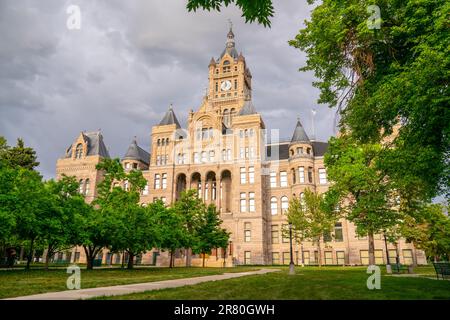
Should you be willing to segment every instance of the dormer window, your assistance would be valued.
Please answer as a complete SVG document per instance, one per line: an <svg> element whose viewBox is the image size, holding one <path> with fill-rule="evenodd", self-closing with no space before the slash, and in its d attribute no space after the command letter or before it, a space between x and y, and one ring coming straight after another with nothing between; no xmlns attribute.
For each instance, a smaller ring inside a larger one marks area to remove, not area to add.
<svg viewBox="0 0 450 320"><path fill-rule="evenodd" d="M82 157L83 151L83 146L81 143L76 146L75 154L75 158L77 159L80 159Z"/></svg>
<svg viewBox="0 0 450 320"><path fill-rule="evenodd" d="M224 67L225 65L229 65L230 63L230 61L229 60L225 60L223 63Z"/></svg>

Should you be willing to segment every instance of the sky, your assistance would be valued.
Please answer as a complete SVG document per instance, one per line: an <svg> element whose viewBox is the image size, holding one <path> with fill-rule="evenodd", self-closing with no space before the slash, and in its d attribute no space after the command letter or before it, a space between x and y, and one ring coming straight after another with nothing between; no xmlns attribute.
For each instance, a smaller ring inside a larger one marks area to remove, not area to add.
<svg viewBox="0 0 450 320"><path fill-rule="evenodd" d="M335 133L335 111L317 103L319 91L311 85L315 79L312 73L298 72L299 68L305 65L306 58L304 53L288 45L303 26L313 7L307 5L306 1L291 0L275 1L275 15L270 29L256 23L246 24L239 11L234 5L217 12L202 11L187 12L185 0L96 0L70 0L17 0L13 1L0 1L0 136L5 136L11 146L19 137L36 150L40 164L38 169L46 179L54 178L56 162L82 131L96 131L100 128L111 157L122 157L135 135L140 146L149 151L151 126L158 124L171 103L182 126L186 124L188 110L198 110L208 83L208 64L212 57L218 58L224 47L229 26L228 19L232 20L237 50L242 52L252 73L253 101L257 111L261 114L268 129L280 129L280 137L291 138L298 116L309 135L313 136L312 108L317 111L314 120L314 135L317 140L325 141ZM79 30L67 29L67 9L71 4L80 7L81 24Z"/></svg>

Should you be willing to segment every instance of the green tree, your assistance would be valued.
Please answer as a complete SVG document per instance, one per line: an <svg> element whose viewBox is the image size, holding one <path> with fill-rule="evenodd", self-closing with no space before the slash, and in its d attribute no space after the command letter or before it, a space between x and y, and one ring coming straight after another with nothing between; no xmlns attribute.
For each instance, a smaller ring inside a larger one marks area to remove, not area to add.
<svg viewBox="0 0 450 320"><path fill-rule="evenodd" d="M51 180L44 184L52 198L52 205L50 210L45 211L40 218L43 226L41 234L41 240L45 245L46 252L45 259L45 269L47 270L51 258L58 252L71 248L75 243L80 231L78 223L80 218L76 216L81 212L88 210L88 205L85 201L83 196L79 194L79 184L76 178L63 175L62 179L58 181Z"/></svg>
<svg viewBox="0 0 450 320"><path fill-rule="evenodd" d="M172 268L174 265L174 254L177 249L185 248L189 238L184 217L177 211L172 208L167 208L162 201L158 200L149 206L149 209L153 211L157 218L160 232L160 248L164 250L168 250L170 257L169 267Z"/></svg>
<svg viewBox="0 0 450 320"><path fill-rule="evenodd" d="M398 196L400 191L396 188L396 184L391 181L389 176L380 165L380 155L384 150L382 144L361 144L351 136L344 133L338 138L331 138L329 148L325 158L325 163L329 180L332 182L329 193L337 201L341 214L356 225L356 230L359 235L367 235L369 244L369 263L373 265L375 261L374 252L374 235L401 223L403 214L398 208L400 206Z"/></svg>
<svg viewBox="0 0 450 320"><path fill-rule="evenodd" d="M306 188L303 199L293 197L290 201L287 213L288 222L292 224L294 234L298 240L310 239L316 243L319 256L319 266L322 266L321 241L325 240L323 235L330 232L338 218L338 215L332 210L328 210L322 195L313 192ZM288 230L283 231L285 237L288 237Z"/></svg>
<svg viewBox="0 0 450 320"><path fill-rule="evenodd" d="M227 246L229 239L230 233L221 227L222 221L219 217L219 214L216 209L215 205L209 205L208 207L204 206L195 229L194 231L196 236L198 240L192 249L194 253L198 253L202 254L203 261L202 262L202 266L205 267L205 258L206 254L211 254L212 249L219 248L223 248Z"/></svg>
<svg viewBox="0 0 450 320"><path fill-rule="evenodd" d="M33 149L29 147L25 147L23 140L19 138L16 146L12 147L7 146L6 140L1 136L0 145L0 158L7 162L10 166L14 167L18 166L23 168L32 170L40 164L36 160L36 153Z"/></svg>
<svg viewBox="0 0 450 320"><path fill-rule="evenodd" d="M186 253L186 267L190 267L190 250L197 245L198 240L195 233L201 215L204 210L204 204L201 199L198 198L198 193L196 189L191 189L181 193L181 198L177 200L173 206L173 208L177 215L181 216L184 220L184 224L186 231L185 245Z"/></svg>

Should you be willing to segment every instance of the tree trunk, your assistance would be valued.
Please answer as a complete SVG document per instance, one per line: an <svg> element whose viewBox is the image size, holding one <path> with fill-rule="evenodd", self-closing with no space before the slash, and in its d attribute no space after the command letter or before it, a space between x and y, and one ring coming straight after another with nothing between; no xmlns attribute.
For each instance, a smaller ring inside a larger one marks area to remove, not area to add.
<svg viewBox="0 0 450 320"><path fill-rule="evenodd" d="M26 270L29 270L30 268L30 264L33 256L34 250L33 251L34 243L34 238L32 238L30 244L29 251L27 255L27 259Z"/></svg>
<svg viewBox="0 0 450 320"><path fill-rule="evenodd" d="M49 261L52 255L53 248L52 250L51 246L50 244L47 248L46 256L45 257L45 261L44 268L47 272L49 269Z"/></svg>
<svg viewBox="0 0 450 320"><path fill-rule="evenodd" d="M318 263L320 268L322 265L322 261L321 246L320 242L321 238L320 235L317 240L318 257Z"/></svg>
<svg viewBox="0 0 450 320"><path fill-rule="evenodd" d="M24 248L22 245L20 248L20 255L19 260L22 261L23 261L24 253Z"/></svg>
<svg viewBox="0 0 450 320"><path fill-rule="evenodd" d="M190 248L186 248L186 267L190 267L191 264L190 259Z"/></svg>
<svg viewBox="0 0 450 320"><path fill-rule="evenodd" d="M172 250L170 252L170 259L169 268L173 268L174 263L173 262L173 258L174 254Z"/></svg>
<svg viewBox="0 0 450 320"><path fill-rule="evenodd" d="M134 264L134 254L130 252L128 252L128 260L127 269L133 269L134 265L133 262Z"/></svg>
<svg viewBox="0 0 450 320"><path fill-rule="evenodd" d="M93 270L94 251L93 249L92 251L90 247L83 246L86 256L87 270Z"/></svg>
<svg viewBox="0 0 450 320"><path fill-rule="evenodd" d="M125 253L126 252L122 251L121 268L123 269L124 268L125 258Z"/></svg>
<svg viewBox="0 0 450 320"><path fill-rule="evenodd" d="M371 230L368 234L369 254L369 265L375 265L375 257L374 252L375 254L374 241L374 235L372 231Z"/></svg>
<svg viewBox="0 0 450 320"><path fill-rule="evenodd" d="M205 266L205 253L202 253L203 256L202 259L203 257L202 264L203 269Z"/></svg>

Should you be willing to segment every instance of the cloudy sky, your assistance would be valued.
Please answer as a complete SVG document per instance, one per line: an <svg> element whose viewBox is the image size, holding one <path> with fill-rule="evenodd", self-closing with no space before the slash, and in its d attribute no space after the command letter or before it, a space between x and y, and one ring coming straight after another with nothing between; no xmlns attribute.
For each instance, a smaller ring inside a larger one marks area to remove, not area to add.
<svg viewBox="0 0 450 320"><path fill-rule="evenodd" d="M186 0L96 0L41 0L1 0L0 8L0 135L5 136L12 145L19 136L38 152L39 169L46 179L55 176L55 163L81 131L94 131L100 127L111 156L122 157L135 134L141 146L149 150L151 127L158 123L171 102L182 125L186 123L188 109L198 109L208 81L208 65L212 56L217 57L224 48L228 26L227 19L232 19L237 50L242 51L253 75L253 101L257 111L261 113L268 129L280 129L280 137L289 137L294 129L296 117L300 116L308 133L312 135L311 109L316 108L315 129L317 140L327 140L334 132L334 111L317 104L318 91L310 85L314 79L312 74L298 72L298 68L304 65L305 55L286 43L295 36L312 9L305 1L293 0L275 1L276 14L270 29L256 24L245 24L240 12L233 6L218 12L186 12ZM69 16L66 11L69 5L78 5L81 11L81 30L70 30L65 26Z"/></svg>

